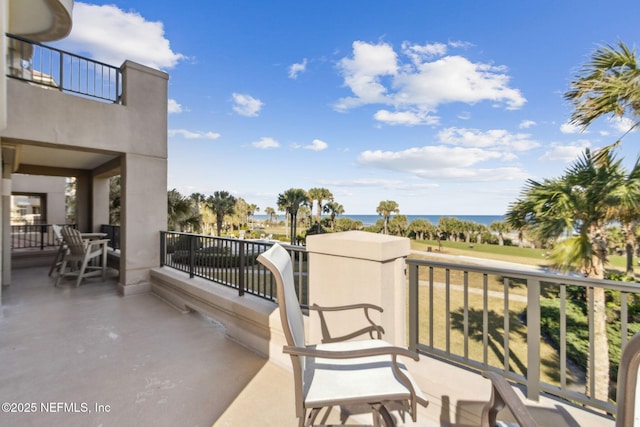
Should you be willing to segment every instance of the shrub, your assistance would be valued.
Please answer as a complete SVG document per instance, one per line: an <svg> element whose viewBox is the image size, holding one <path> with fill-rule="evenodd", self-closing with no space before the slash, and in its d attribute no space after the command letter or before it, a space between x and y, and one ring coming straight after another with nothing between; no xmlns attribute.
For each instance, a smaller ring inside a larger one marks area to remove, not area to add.
<svg viewBox="0 0 640 427"><path fill-rule="evenodd" d="M216 268L229 267L238 267L240 264L240 256L237 254L230 254L228 248L220 248L214 246L197 250L194 254L194 265L199 266L203 266ZM189 250L181 250L175 252L172 259L174 262L178 263L189 264ZM254 263L257 257L255 254L245 254L245 265L250 265Z"/></svg>

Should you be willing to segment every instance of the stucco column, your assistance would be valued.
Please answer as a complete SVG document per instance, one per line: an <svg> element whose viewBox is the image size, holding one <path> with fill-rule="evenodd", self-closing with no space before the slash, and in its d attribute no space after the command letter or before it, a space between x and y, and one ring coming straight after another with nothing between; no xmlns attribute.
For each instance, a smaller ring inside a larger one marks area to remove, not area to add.
<svg viewBox="0 0 640 427"><path fill-rule="evenodd" d="M109 178L103 178L93 177L92 206L92 232L99 232L102 224L109 225Z"/></svg>
<svg viewBox="0 0 640 427"><path fill-rule="evenodd" d="M9 285L11 281L11 250L12 238L10 217L11 213L11 194L1 194L0 197L1 201L0 224L0 231L2 234L1 255L2 281L2 285ZM4 163L5 159L2 159L2 168L1 179L11 179L11 169L12 165Z"/></svg>
<svg viewBox="0 0 640 427"><path fill-rule="evenodd" d="M149 291L151 287L150 282L150 269L160 266L160 230L166 230L167 224L167 159L163 158L130 154L124 155L121 177L121 236L120 279L119 289L121 294L126 295Z"/></svg>
<svg viewBox="0 0 640 427"><path fill-rule="evenodd" d="M357 303L370 303L383 307L384 313L374 312L372 319L382 325L385 330L384 339L393 344L406 347L406 313L407 307L406 294L405 258L410 252L410 239L358 231L349 232L320 234L307 237L307 250L309 254L309 303L324 306L346 305ZM327 313L327 319L332 336L345 334L367 325L361 310L344 313ZM321 338L319 319L312 311L309 321L309 338L311 343L319 343Z"/></svg>

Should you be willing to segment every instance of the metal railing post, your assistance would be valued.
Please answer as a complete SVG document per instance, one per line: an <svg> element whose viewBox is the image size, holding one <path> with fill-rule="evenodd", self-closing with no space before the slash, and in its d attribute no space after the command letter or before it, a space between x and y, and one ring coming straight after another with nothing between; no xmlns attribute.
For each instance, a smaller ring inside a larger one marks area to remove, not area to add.
<svg viewBox="0 0 640 427"><path fill-rule="evenodd" d="M407 263L407 267L409 271L409 296L408 300L409 304L409 339L408 348L413 351L418 351L419 335L419 266L411 263Z"/></svg>
<svg viewBox="0 0 640 427"><path fill-rule="evenodd" d="M527 281L527 373L527 398L538 402L541 388L540 379L540 351L541 329L540 300L540 281L535 279L531 279Z"/></svg>
<svg viewBox="0 0 640 427"><path fill-rule="evenodd" d="M239 247L238 274L238 284L239 296L243 296L245 291L245 242L238 242Z"/></svg>
<svg viewBox="0 0 640 427"><path fill-rule="evenodd" d="M189 245L189 275L192 279L195 275L195 246L196 240L194 235L187 235L187 237Z"/></svg>

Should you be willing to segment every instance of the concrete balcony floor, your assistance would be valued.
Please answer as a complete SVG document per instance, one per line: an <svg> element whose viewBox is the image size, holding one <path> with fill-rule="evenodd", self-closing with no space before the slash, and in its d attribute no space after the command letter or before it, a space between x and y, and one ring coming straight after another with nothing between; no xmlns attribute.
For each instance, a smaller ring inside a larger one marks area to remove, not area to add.
<svg viewBox="0 0 640 427"><path fill-rule="evenodd" d="M117 296L117 280L88 279L79 289L70 286L55 288L46 268L14 269L12 285L3 288L0 330L0 401L15 403L14 409L33 409L31 413L0 413L0 426L268 426L297 426L293 405L292 377L291 373L226 338L221 324L196 313L182 314L150 293L124 297ZM477 426L477 415L489 394L489 384L481 376L422 356L421 361L409 367L431 400L429 407L420 411L419 422L398 425L435 426ZM564 426L614 426L610 419L548 399L543 399L539 404L527 403L543 425ZM369 424L368 417L351 416L346 424ZM327 423L340 423L336 411L329 416Z"/></svg>

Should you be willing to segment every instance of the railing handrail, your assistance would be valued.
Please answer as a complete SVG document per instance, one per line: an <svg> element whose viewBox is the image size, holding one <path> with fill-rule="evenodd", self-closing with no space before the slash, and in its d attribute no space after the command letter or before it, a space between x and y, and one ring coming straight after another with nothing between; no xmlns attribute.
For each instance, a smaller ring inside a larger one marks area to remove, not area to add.
<svg viewBox="0 0 640 427"><path fill-rule="evenodd" d="M469 272L483 273L506 276L512 278L523 279L534 278L544 282L561 282L567 285L572 285L584 287L599 287L626 292L640 292L640 284L632 282L625 282L602 279L594 279L581 276L556 273L550 273L539 271L510 269L501 267L479 266L471 264L456 263L443 261L435 261L413 258L409 258L406 263L427 266L432 266L444 268L459 269L463 269Z"/></svg>
<svg viewBox="0 0 640 427"><path fill-rule="evenodd" d="M56 88L61 91L68 92L115 103L122 103L122 74L120 68L112 65L57 48L13 34L5 33L6 37L37 47L44 51L54 52L60 55L56 68L52 65L55 61L49 56L49 70L38 69L34 66L35 48L30 63L30 68L48 76L52 79L57 72L60 82L56 85L45 82L43 78L38 79L31 76L27 78L9 72L5 73L8 77L48 87ZM78 69L74 70L74 59L77 60ZM107 82L107 94L105 97L105 82ZM65 58L70 58L70 63L66 64ZM80 66L80 63L86 64L83 70ZM90 90L90 83L93 83L93 90ZM43 67L41 54L40 67ZM84 86L84 90L80 90L81 86ZM68 83L65 77L69 78ZM10 61L15 58L10 57ZM88 66L93 63L93 67Z"/></svg>

